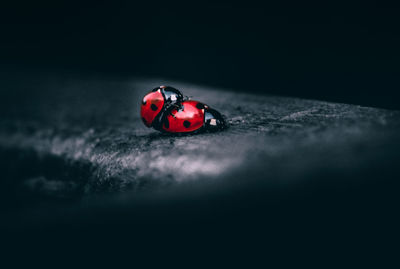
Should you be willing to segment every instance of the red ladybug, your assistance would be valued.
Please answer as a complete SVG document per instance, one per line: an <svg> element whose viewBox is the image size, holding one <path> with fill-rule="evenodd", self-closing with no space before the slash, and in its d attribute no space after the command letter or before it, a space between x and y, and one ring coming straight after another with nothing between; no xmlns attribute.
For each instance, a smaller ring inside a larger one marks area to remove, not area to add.
<svg viewBox="0 0 400 269"><path fill-rule="evenodd" d="M188 133L202 131L212 131L224 129L226 125L225 121L222 116L219 112L211 108L206 105L194 100L189 100L172 106L168 109L161 120L161 126L160 130L165 132L174 133Z"/></svg>
<svg viewBox="0 0 400 269"><path fill-rule="evenodd" d="M179 103L183 101L183 96L180 91L172 87L166 86L161 86L154 89L143 98L141 108L141 117L144 123L148 127L153 127L158 128L159 122L161 118L163 113L170 105L175 103Z"/></svg>

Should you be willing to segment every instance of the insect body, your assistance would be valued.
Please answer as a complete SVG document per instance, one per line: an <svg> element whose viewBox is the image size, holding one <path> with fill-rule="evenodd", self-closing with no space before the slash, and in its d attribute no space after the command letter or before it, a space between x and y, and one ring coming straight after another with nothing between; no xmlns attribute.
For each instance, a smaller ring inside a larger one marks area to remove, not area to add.
<svg viewBox="0 0 400 269"><path fill-rule="evenodd" d="M182 103L167 110L161 122L161 127L162 131L166 132L175 133L188 133L202 131L214 131L224 129L226 125L225 121L222 116L219 112L211 108L206 105L194 100L190 100L182 102Z"/></svg>
<svg viewBox="0 0 400 269"><path fill-rule="evenodd" d="M151 127L162 132L171 133L194 133L202 131L215 131L224 129L227 125L223 117L219 112L200 102L192 100L184 100L184 98L180 91L174 88L166 86L161 86L154 89L143 98L141 108L141 117L144 123L147 127Z"/></svg>
<svg viewBox="0 0 400 269"><path fill-rule="evenodd" d="M159 120L162 115L162 112L166 110L170 106L173 104L183 102L183 95L176 89L171 87L165 86L161 86L154 89L143 98L141 106L141 117L144 123L148 127L154 127L159 124Z"/></svg>

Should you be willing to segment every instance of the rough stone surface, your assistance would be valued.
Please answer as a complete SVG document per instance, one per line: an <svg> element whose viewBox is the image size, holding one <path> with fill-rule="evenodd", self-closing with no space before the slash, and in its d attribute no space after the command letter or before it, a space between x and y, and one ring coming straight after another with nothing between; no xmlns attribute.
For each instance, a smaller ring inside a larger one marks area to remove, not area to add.
<svg viewBox="0 0 400 269"><path fill-rule="evenodd" d="M90 197L97 193L126 193L120 195L131 198L146 191L168 192L174 186L190 186L191 190L198 188L205 195L212 189L233 189L249 185L266 189L278 186L321 186L342 186L348 184L362 185L364 174L384 168L393 173L397 164L399 142L400 112L360 106L273 96L260 96L171 81L143 79L125 80L73 79L66 77L47 79L12 80L2 94L0 129L0 155L6 171L2 180L2 190L15 206L35 205L35 202L74 200ZM214 107L225 115L230 125L229 129L224 132L177 136L162 134L143 125L139 116L140 98L148 91L161 84L167 84L182 90L184 94ZM378 179L378 174L365 180Z"/></svg>
<svg viewBox="0 0 400 269"><path fill-rule="evenodd" d="M299 261L288 253L296 253L310 261L320 257L329 264L342 252L355 257L357 264L383 250L386 256L378 262L388 261L387 254L396 251L392 248L399 225L397 214L399 201L400 112L360 106L273 96L261 96L159 79L131 79L82 78L49 75L49 77L21 76L3 76L0 82L0 161L1 165L0 200L0 239L7 252L2 252L13 264L54 259L51 267L76 259L73 266L81 265L81 258L102 263L104 258L110 258L112 267L124 256L129 266L137 264L141 257L147 268L150 263L159 262L165 267L165 261L172 259L188 259L185 268L212 257L222 260L221 266L226 267L227 262L237 265L236 259L243 258L245 268L259 256L264 261L267 254L277 257L280 265L284 260ZM225 114L231 128L223 132L178 136L166 135L145 127L139 117L140 100L147 91L161 84L172 85ZM323 258L328 251L335 257Z"/></svg>

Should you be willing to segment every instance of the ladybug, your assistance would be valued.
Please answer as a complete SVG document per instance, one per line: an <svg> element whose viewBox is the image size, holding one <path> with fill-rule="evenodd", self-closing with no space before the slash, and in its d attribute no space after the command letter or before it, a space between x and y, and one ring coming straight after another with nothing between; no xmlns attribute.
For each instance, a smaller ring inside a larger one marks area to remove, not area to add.
<svg viewBox="0 0 400 269"><path fill-rule="evenodd" d="M214 131L221 130L226 128L226 123L223 117L219 112L200 102L192 100L188 100L174 105L169 108L165 113L161 121L161 126L159 126L159 130L164 132L173 133L190 133L204 131Z"/></svg>
<svg viewBox="0 0 400 269"><path fill-rule="evenodd" d="M166 86L161 86L154 89L149 93L142 98L141 111L141 117L144 124L148 127L153 127L158 129L159 123L163 113L169 107L173 104L177 103L181 103L183 101L183 97L182 93L178 90L172 87Z"/></svg>

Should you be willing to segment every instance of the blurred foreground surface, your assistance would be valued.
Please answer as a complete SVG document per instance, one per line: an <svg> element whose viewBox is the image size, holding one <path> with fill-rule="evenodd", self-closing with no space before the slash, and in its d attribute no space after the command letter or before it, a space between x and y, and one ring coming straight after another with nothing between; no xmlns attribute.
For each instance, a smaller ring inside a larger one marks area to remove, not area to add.
<svg viewBox="0 0 400 269"><path fill-rule="evenodd" d="M377 241L387 246L386 239L393 238L398 200L400 112L380 109L302 99L252 95L170 81L152 79L114 80L94 78L10 76L3 78L1 87L0 158L3 167L0 185L2 226L13 235L28 238L37 236L45 231L67 238L70 234L92 234L93 238L105 238L105 231L111 232L113 237L134 235L135 239L151 235L157 237L191 237L215 236L225 242L265 235L280 238L303 236L312 232L308 239L327 241L315 234L327 235L339 246L344 235L355 244L368 244ZM139 106L142 96L154 87L167 84L178 88L185 94L216 108L226 116L231 127L225 132L180 136L165 135L144 127L139 116ZM382 234L376 235L376 227Z"/></svg>

